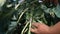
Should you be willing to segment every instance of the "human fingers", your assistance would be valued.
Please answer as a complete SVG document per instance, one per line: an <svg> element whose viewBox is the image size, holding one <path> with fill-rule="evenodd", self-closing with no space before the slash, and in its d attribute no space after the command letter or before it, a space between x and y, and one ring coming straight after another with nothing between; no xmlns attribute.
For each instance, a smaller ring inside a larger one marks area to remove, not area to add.
<svg viewBox="0 0 60 34"><path fill-rule="evenodd" d="M37 29L39 25L40 27L40 23L32 23L32 26L36 27Z"/></svg>
<svg viewBox="0 0 60 34"><path fill-rule="evenodd" d="M30 31L36 34L38 33L38 32L36 28L32 29L34 28L31 28Z"/></svg>

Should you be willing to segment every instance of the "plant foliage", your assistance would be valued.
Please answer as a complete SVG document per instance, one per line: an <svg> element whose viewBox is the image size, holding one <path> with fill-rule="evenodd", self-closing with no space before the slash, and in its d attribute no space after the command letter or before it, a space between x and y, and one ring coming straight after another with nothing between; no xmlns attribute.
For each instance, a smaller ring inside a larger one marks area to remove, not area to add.
<svg viewBox="0 0 60 34"><path fill-rule="evenodd" d="M44 4L39 2L39 0L0 0L0 31L1 33L0 34L33 34L32 32L30 32L30 28L31 28L31 23L33 23L33 22L38 22L41 23L41 22L44 23L50 26L50 25L56 24L52 22L55 22L56 20L55 19L57 19L58 22L58 18L57 17L59 17L60 18L60 14L59 14L60 13L60 10L59 10L59 5L57 7L54 7L54 8L48 8L48 7L46 7ZM57 12L58 9L58 12ZM56 8L57 8L57 9ZM56 9L56 10L55 9ZM56 14L56 15L55 15Z"/></svg>

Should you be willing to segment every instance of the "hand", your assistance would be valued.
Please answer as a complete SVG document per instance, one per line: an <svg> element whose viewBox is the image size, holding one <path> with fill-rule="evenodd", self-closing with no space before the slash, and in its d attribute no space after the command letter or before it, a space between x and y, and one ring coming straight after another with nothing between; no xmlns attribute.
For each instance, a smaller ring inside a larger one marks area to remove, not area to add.
<svg viewBox="0 0 60 34"><path fill-rule="evenodd" d="M43 24L39 23L32 23L32 26L35 26L37 28L31 28L31 32L32 32L36 34L48 34L49 32L49 27L46 25L42 23Z"/></svg>

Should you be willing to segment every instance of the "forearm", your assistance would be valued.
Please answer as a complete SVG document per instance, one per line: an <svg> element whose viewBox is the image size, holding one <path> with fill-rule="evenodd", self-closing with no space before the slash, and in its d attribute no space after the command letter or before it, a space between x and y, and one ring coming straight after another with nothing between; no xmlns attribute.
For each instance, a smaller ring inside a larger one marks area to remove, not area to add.
<svg viewBox="0 0 60 34"><path fill-rule="evenodd" d="M60 34L60 22L59 22L53 26L49 27L47 25L44 25L48 27L47 29L49 30L43 32L43 34Z"/></svg>
<svg viewBox="0 0 60 34"><path fill-rule="evenodd" d="M57 23L57 24L51 27L50 26L50 30L49 28L51 34L60 34L60 22Z"/></svg>

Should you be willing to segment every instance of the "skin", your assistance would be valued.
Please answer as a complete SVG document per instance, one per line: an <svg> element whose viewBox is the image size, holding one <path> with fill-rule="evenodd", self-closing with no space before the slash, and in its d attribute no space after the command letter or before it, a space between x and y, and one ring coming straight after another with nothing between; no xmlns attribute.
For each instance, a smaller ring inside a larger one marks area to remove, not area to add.
<svg viewBox="0 0 60 34"><path fill-rule="evenodd" d="M32 23L32 26L35 26L37 28L31 28L31 32L35 33L36 34L60 34L60 22L59 22L55 25L50 27L42 23L43 24L39 23Z"/></svg>

